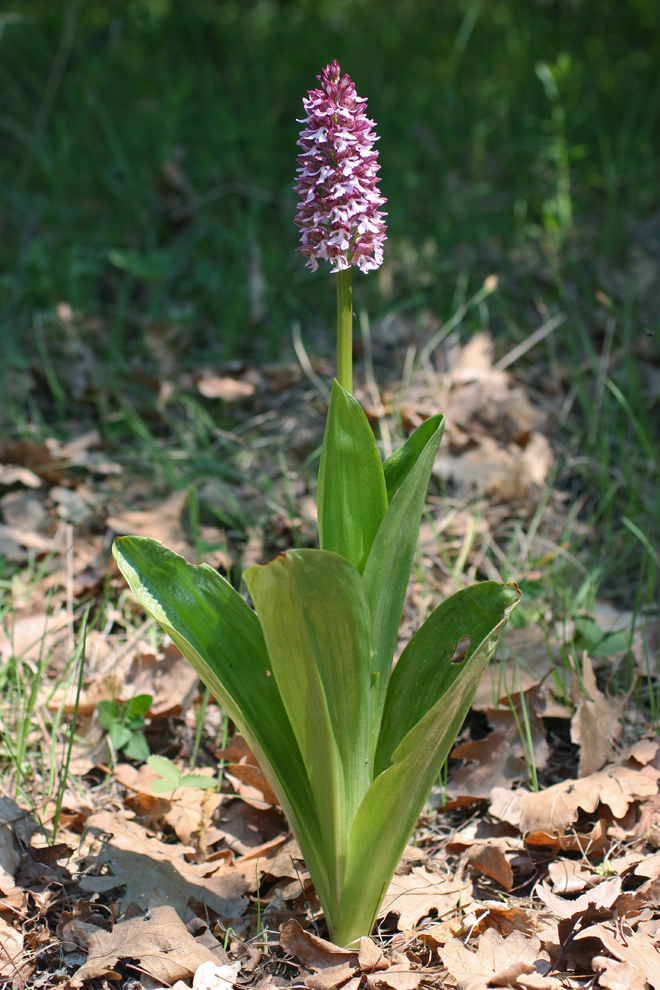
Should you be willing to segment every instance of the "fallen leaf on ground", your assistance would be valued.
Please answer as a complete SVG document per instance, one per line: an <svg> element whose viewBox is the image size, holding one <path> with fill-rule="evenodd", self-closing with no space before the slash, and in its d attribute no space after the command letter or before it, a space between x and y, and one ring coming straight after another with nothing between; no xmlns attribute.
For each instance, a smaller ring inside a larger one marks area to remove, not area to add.
<svg viewBox="0 0 660 990"><path fill-rule="evenodd" d="M616 765L577 780L566 780L538 792L516 791L494 788L492 794L491 815L518 827L522 833L562 833L577 820L579 808L589 814L593 813L601 802L610 807L615 818L623 818L630 804L634 801L657 793L659 772L650 766L638 771Z"/></svg>
<svg viewBox="0 0 660 990"><path fill-rule="evenodd" d="M599 934L605 948L621 961L642 972L650 985L656 990L660 990L660 940L654 941L649 935L637 933L627 928L619 930L615 929L609 924L602 923L597 926Z"/></svg>
<svg viewBox="0 0 660 990"><path fill-rule="evenodd" d="M453 939L438 951L443 963L457 982L457 990L486 990L490 987L506 987L535 988L539 990L553 990L562 986L562 982L555 977L543 975L551 968L549 957L541 948L541 940L536 936L526 936L519 932L513 932L505 938L492 929L479 936L476 952L472 952L458 939Z"/></svg>
<svg viewBox="0 0 660 990"><path fill-rule="evenodd" d="M176 553L188 558L192 556L192 550L184 532L181 522L181 515L188 501L188 490L183 490L172 494L164 501L147 510L139 511L126 511L108 518L107 525L119 535L134 535L152 538L161 542Z"/></svg>
<svg viewBox="0 0 660 990"><path fill-rule="evenodd" d="M537 895L556 916L563 919L574 918L595 910L606 910L612 907L619 895L622 881L620 877L614 877L598 884L588 891L573 900L557 896L545 885L541 884L536 887Z"/></svg>
<svg viewBox="0 0 660 990"><path fill-rule="evenodd" d="M415 867L410 873L393 877L379 912L380 919L391 913L399 915L398 926L400 930L410 930L415 928L420 920L435 911L439 920L456 910L459 906L464 907L472 902L472 887L471 883L448 880L424 867Z"/></svg>
<svg viewBox="0 0 660 990"><path fill-rule="evenodd" d="M80 882L81 889L88 891L101 891L125 884L127 893L120 899L123 904L136 903L143 911L164 904L172 905L182 916L191 897L217 912L222 917L238 917L247 909L247 902L243 895L249 887L243 876L221 862L196 864L186 862L184 855L193 851L189 847L164 843L150 837L140 825L107 812L101 812L88 818L87 829L111 835L95 860L99 865L109 861L115 874L102 876L84 876Z"/></svg>
<svg viewBox="0 0 660 990"><path fill-rule="evenodd" d="M37 660L51 651L69 635L71 619L64 608L56 608L49 614L45 611L34 611L24 612L16 610L5 619L4 629L0 628L0 656L6 662L13 657Z"/></svg>
<svg viewBox="0 0 660 990"><path fill-rule="evenodd" d="M292 956L308 969L321 970L346 964L355 969L358 967L358 953L341 948L327 941L304 930L296 920L290 920L280 926L280 944L283 950Z"/></svg>
<svg viewBox="0 0 660 990"><path fill-rule="evenodd" d="M594 886L599 878L588 866L581 862L562 858L548 864L548 873L553 885L553 893L558 895L578 893L588 887Z"/></svg>
<svg viewBox="0 0 660 990"><path fill-rule="evenodd" d="M141 654L135 656L124 679L123 689L120 693L119 698L125 701L142 694L152 695L152 701L147 715L152 719L161 719L180 716L187 710L199 689L199 678L174 643L168 643L162 655L157 656L151 653Z"/></svg>
<svg viewBox="0 0 660 990"><path fill-rule="evenodd" d="M481 798L489 797L493 788L509 786L513 781L528 781L531 775L525 752L531 752L537 769L545 767L549 753L545 730L537 712L544 709L544 702L540 700L540 685L535 685L524 692L521 699L520 692L512 695L506 707L486 709L485 714L493 730L485 739L462 743L451 752L452 758L469 761L454 772L446 790L449 801L462 797ZM529 738L521 738L521 725L528 726Z"/></svg>
<svg viewBox="0 0 660 990"><path fill-rule="evenodd" d="M24 942L23 935L0 917L0 976L9 979L19 975L23 960L23 948Z"/></svg>
<svg viewBox="0 0 660 990"><path fill-rule="evenodd" d="M241 401L253 395L256 389L254 384L231 377L222 377L212 374L207 374L200 377L197 381L197 389L205 398L220 399L228 403Z"/></svg>
<svg viewBox="0 0 660 990"><path fill-rule="evenodd" d="M82 986L87 981L102 977L120 979L114 968L119 960L128 959L137 960L143 971L159 982L171 985L174 981L191 977L203 962L217 963L219 958L193 938L172 906L161 905L150 909L148 915L141 914L116 924L109 933L98 928L96 932L90 932L87 943L88 960L76 973L71 981L73 986Z"/></svg>
<svg viewBox="0 0 660 990"><path fill-rule="evenodd" d="M582 674L581 679L574 674L570 698L577 707L571 722L571 741L580 746L578 777L584 777L599 770L614 757L616 750L615 744L621 735L622 727L620 719L627 700L625 696L614 698L607 697L598 689L595 675L591 661L585 651L582 661Z"/></svg>
<svg viewBox="0 0 660 990"><path fill-rule="evenodd" d="M598 973L598 985L608 990L645 990L647 982L643 971L628 963L618 961L609 957L601 956L595 956L592 961L593 970Z"/></svg>

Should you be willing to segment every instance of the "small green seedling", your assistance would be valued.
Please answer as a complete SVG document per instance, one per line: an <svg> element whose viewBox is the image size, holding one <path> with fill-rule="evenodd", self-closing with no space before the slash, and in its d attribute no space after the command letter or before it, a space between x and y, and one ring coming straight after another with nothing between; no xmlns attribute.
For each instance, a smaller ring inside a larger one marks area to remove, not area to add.
<svg viewBox="0 0 660 990"><path fill-rule="evenodd" d="M108 738L114 755L122 751L126 757L143 762L149 757L149 747L142 730L146 725L144 716L150 709L153 699L150 694L142 694L124 703L114 700L101 701L96 708L99 721L108 733Z"/></svg>
<svg viewBox="0 0 660 990"><path fill-rule="evenodd" d="M165 757L157 755L150 755L147 760L148 766L160 776L152 782L152 791L156 794L174 790L180 787L203 789L215 788L218 780L214 777L209 777L196 773L183 773L172 761Z"/></svg>

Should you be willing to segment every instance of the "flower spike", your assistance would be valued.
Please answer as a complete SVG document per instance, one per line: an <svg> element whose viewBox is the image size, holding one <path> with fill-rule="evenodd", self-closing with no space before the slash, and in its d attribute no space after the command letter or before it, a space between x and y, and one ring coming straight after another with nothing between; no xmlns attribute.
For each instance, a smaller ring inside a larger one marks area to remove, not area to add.
<svg viewBox="0 0 660 990"><path fill-rule="evenodd" d="M341 75L339 63L335 60L318 75L321 86L310 91L303 101L306 116L298 122L304 124L298 144L304 152L298 157L300 176L294 191L302 198L294 222L301 228L301 245L297 250L308 258L306 265L314 272L320 259L330 261L334 273L356 266L363 272L377 269L383 262L383 243L386 239L385 214L378 209L387 201L379 193L377 175L379 168L375 144L374 122L366 116L366 100L357 96L355 86L348 74Z"/></svg>

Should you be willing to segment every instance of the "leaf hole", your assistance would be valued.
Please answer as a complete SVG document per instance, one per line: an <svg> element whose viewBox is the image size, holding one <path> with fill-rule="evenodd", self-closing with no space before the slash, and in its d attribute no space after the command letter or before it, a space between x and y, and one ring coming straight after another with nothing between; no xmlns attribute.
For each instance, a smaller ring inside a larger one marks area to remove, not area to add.
<svg viewBox="0 0 660 990"><path fill-rule="evenodd" d="M471 643L470 637L464 635L457 643L454 648L453 654L450 658L450 663L455 664L461 664L465 659Z"/></svg>

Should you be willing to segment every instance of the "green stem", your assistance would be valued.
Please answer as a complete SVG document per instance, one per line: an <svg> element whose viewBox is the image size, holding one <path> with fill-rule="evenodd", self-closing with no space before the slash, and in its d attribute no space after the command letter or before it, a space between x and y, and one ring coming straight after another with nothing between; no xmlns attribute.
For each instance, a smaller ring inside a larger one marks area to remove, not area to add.
<svg viewBox="0 0 660 990"><path fill-rule="evenodd" d="M352 271L350 267L337 273L337 379L340 385L351 394L353 389L352 364L352 323L353 319L352 298Z"/></svg>

